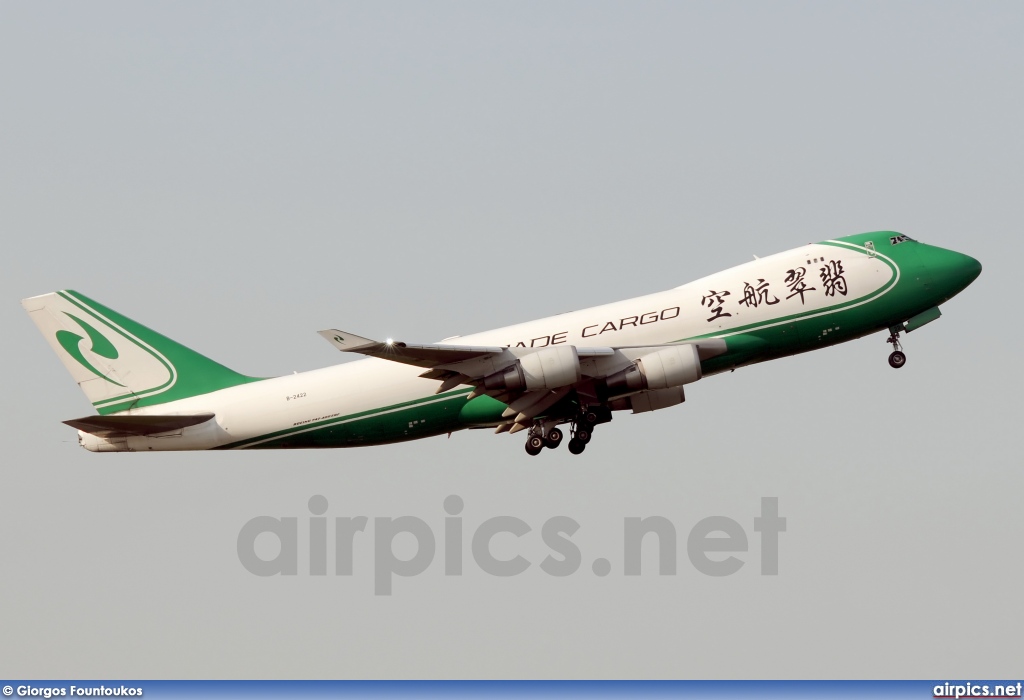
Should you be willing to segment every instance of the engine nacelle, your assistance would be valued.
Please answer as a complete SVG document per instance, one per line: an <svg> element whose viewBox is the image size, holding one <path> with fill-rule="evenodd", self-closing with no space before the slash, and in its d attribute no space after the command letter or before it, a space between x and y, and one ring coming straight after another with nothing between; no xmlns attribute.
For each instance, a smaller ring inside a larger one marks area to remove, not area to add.
<svg viewBox="0 0 1024 700"><path fill-rule="evenodd" d="M680 386L700 380L702 374L697 346L692 344L671 346L645 355L636 360L635 365L608 377L607 386L613 395L642 390L659 390Z"/></svg>
<svg viewBox="0 0 1024 700"><path fill-rule="evenodd" d="M558 388L579 382L581 375L579 358L575 347L570 345L563 345L541 349L522 356L511 366L484 378L484 387L489 390L524 390L528 391Z"/></svg>

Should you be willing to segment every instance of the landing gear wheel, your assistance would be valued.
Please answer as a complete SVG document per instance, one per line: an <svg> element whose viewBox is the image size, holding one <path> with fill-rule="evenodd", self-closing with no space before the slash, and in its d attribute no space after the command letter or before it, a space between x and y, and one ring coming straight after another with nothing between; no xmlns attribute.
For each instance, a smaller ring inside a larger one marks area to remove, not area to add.
<svg viewBox="0 0 1024 700"><path fill-rule="evenodd" d="M574 439L581 444L585 445L589 443L592 437L592 433L590 429L583 427L578 427L575 433Z"/></svg>
<svg viewBox="0 0 1024 700"><path fill-rule="evenodd" d="M896 350L889 355L888 361L890 366L897 369L902 368L906 362L906 356L901 350Z"/></svg>
<svg viewBox="0 0 1024 700"><path fill-rule="evenodd" d="M542 437L532 435L526 440L525 449L528 454L532 456L536 456L543 450L545 443Z"/></svg>
<svg viewBox="0 0 1024 700"><path fill-rule="evenodd" d="M557 448L563 439L564 434L559 428L551 428L547 433L544 439L544 445L551 449Z"/></svg>
<svg viewBox="0 0 1024 700"><path fill-rule="evenodd" d="M591 411L587 411L583 416L583 421L591 426L595 425L598 421L599 417L596 412Z"/></svg>
<svg viewBox="0 0 1024 700"><path fill-rule="evenodd" d="M572 438L568 444L568 449L570 453L576 455L581 454L584 450L586 446L586 442L582 442L577 438Z"/></svg>
<svg viewBox="0 0 1024 700"><path fill-rule="evenodd" d="M889 328L890 335L886 342L892 345L894 351L889 355L888 362L891 367L897 369L902 368L906 362L906 355L902 352L902 348L899 340L900 334L905 328L904 324L898 324Z"/></svg>

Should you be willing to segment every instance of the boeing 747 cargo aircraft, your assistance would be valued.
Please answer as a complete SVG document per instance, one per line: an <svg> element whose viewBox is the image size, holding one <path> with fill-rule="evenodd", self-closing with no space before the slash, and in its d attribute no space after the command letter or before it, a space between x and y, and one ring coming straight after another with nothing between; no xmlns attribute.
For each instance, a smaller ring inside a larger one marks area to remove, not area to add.
<svg viewBox="0 0 1024 700"><path fill-rule="evenodd" d="M887 332L890 367L902 368L906 361L900 337L940 317L939 306L966 288L982 272L980 262L966 255L922 243L888 230L828 240L755 260L667 291L429 344L364 338L336 328L319 333L339 351L364 355L367 359L270 379L242 375L74 291L65 290L23 300L24 307L99 414L64 421L78 430L80 445L93 452L350 447L414 440L471 428L491 428L497 433L527 432L526 450L531 456L560 445L567 425L569 452L583 453L597 426L611 420L616 411L640 413L670 408L683 402L685 385L738 367L830 346L877 332Z"/></svg>

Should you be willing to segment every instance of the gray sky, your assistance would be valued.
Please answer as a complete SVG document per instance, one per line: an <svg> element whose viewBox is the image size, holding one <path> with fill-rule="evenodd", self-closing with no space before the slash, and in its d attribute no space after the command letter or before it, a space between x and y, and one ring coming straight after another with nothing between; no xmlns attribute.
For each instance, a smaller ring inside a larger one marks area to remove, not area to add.
<svg viewBox="0 0 1024 700"><path fill-rule="evenodd" d="M1024 6L1019 3L65 3L3 2L0 9L0 203L7 443L0 489L0 677L1020 677L1024 511L1019 443L1022 336L1018 316L1024 162ZM334 326L371 336L429 341L669 288L724 268L811 241L887 228L976 256L986 271L935 323L907 338L907 368L890 370L884 335L707 379L689 388L686 405L644 416L616 416L579 459L562 450L528 458L521 438L482 431L388 447L312 452L92 455L60 421L89 413L89 406L17 303L26 296L72 287L242 372L271 376L343 360L315 331ZM374 596L372 531L357 545L354 577L307 575L267 578L249 575L234 554L239 528L257 515L308 517L307 500L316 493L329 499L328 516L418 516L441 538L446 495L464 498L467 550L464 576L444 577L442 550L424 575L396 579L392 597ZM751 540L743 569L726 579L703 576L686 559L686 534L709 514L735 518ZM678 575L658 577L654 547L645 547L644 576L622 575L622 519L666 516L680 533ZM519 516L535 529L519 543L496 539L496 552L534 562L524 575L502 579L483 574L467 554L473 527L495 515ZM584 566L563 580L542 573L540 526L555 514L575 518ZM760 576L754 519L762 496L777 496L789 530L781 536L780 576ZM611 559L611 576L590 573L596 557Z"/></svg>

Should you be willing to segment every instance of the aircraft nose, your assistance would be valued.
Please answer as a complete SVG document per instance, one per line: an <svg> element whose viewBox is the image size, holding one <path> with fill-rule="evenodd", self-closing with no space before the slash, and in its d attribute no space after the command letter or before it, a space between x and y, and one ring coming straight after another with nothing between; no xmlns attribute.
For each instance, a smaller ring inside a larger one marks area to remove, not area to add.
<svg viewBox="0 0 1024 700"><path fill-rule="evenodd" d="M982 266L978 260L970 256L954 251L936 248L935 253L928 267L936 286L943 292L943 296L947 299L957 294L968 286L981 274Z"/></svg>
<svg viewBox="0 0 1024 700"><path fill-rule="evenodd" d="M954 278L965 288L981 275L982 268L981 263L976 259L970 256L953 251L949 251L951 259L948 264L950 270Z"/></svg>
<svg viewBox="0 0 1024 700"><path fill-rule="evenodd" d="M965 267L965 273L968 278L968 284L974 281L982 273L982 264L978 260L966 255L963 255L963 263Z"/></svg>

